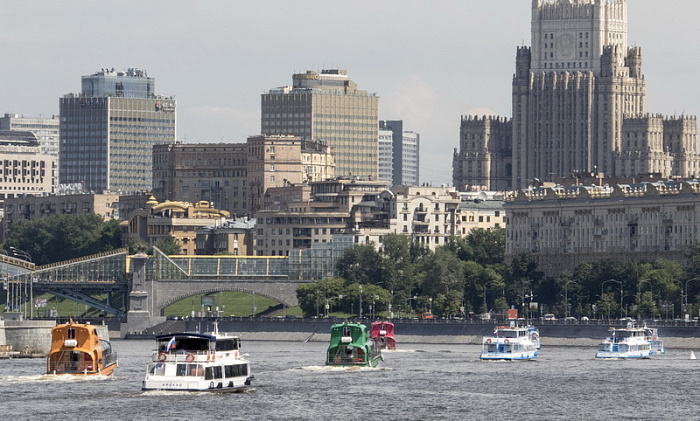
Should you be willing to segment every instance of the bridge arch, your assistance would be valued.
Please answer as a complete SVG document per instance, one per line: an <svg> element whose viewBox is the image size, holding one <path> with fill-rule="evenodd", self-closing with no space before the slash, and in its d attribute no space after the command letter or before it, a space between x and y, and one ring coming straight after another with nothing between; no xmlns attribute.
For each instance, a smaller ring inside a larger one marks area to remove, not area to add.
<svg viewBox="0 0 700 421"><path fill-rule="evenodd" d="M224 285L222 286L203 288L193 291L186 291L188 292L177 296L168 297L169 298L158 303L155 310L159 313L157 314L162 316L165 309L169 306L181 300L201 294L205 294L219 292L242 292L260 296L280 302L284 306L291 307L290 303L286 303L279 297L263 292L259 291L255 288L245 288L235 285Z"/></svg>

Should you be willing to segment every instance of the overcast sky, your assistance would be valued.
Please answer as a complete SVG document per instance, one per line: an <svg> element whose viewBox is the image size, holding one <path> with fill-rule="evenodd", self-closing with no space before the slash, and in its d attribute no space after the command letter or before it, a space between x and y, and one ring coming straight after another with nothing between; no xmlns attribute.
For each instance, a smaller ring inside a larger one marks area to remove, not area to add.
<svg viewBox="0 0 700 421"><path fill-rule="evenodd" d="M32 116L57 114L60 96L80 90L80 77L105 68L140 68L156 79L156 93L176 96L178 103L178 140L185 142L242 142L260 132L260 95L271 88L291 84L292 73L329 68L344 68L361 89L378 94L380 119L403 119L405 128L421 133L421 182L451 184L452 149L458 147L460 116L470 114L511 116L511 84L516 46L530 45L530 0L369 0L336 1L277 0L119 1L67 0L56 1L6 0L0 9L3 24L0 28L0 111ZM628 0L628 44L641 46L647 87L647 113L700 115L700 42L697 31L700 2L693 0Z"/></svg>

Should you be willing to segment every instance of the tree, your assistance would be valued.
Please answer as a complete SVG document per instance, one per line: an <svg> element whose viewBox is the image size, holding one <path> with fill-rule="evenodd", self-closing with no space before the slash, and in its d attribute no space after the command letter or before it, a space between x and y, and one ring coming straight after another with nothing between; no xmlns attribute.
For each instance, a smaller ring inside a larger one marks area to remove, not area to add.
<svg viewBox="0 0 700 421"><path fill-rule="evenodd" d="M154 245L154 247L158 248L163 254L168 255L177 255L182 254L182 247L179 241L175 237L171 236L167 236L158 240Z"/></svg>
<svg viewBox="0 0 700 421"><path fill-rule="evenodd" d="M27 252L35 263L39 265L68 260L75 258L116 249L121 247L121 233L118 220L103 221L101 217L93 213L56 215L36 220L23 220L14 225L10 236L3 246L4 249L9 251L13 247Z"/></svg>
<svg viewBox="0 0 700 421"><path fill-rule="evenodd" d="M339 276L343 277L348 283L371 284L375 284L381 282L386 282L383 273L382 258L375 249L373 244L356 245L346 250L336 265Z"/></svg>

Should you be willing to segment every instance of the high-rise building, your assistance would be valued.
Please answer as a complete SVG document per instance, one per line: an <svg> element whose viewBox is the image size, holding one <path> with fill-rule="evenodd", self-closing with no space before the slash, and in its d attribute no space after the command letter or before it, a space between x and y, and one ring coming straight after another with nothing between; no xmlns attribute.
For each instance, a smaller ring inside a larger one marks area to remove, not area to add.
<svg viewBox="0 0 700 421"><path fill-rule="evenodd" d="M390 181L393 186L419 186L419 160L420 134L404 129L403 120L382 120L380 123L380 130L388 130L392 132L392 177Z"/></svg>
<svg viewBox="0 0 700 421"><path fill-rule="evenodd" d="M54 183L58 183L58 175L59 135L59 119L57 115L54 115L49 118L39 117L27 117L12 113L7 113L0 117L0 130L6 130L27 131L33 133L36 137L39 143L41 150L41 154L51 157L53 160L49 167L53 172L50 176Z"/></svg>
<svg viewBox="0 0 700 421"><path fill-rule="evenodd" d="M322 70L320 74L313 71L293 75L293 85L274 89L261 96L261 132L266 135L294 135L306 140L322 141L332 147L335 153L336 165L336 177L357 177L376 180L378 175L378 97L374 94L359 90L356 83L350 80L344 69Z"/></svg>
<svg viewBox="0 0 700 421"><path fill-rule="evenodd" d="M82 78L82 92L78 94L68 94L60 99L60 131L61 141L59 163L59 179L61 184L82 184L85 190L98 192L115 191L128 192L149 191L152 186L152 145L174 143L176 139L176 102L174 98L154 95L155 80L144 71L136 69L123 71L103 70Z"/></svg>
<svg viewBox="0 0 700 421"><path fill-rule="evenodd" d="M645 115L645 81L642 71L641 48L627 46L627 0L532 0L531 47L517 48L515 73L512 82L512 120L499 117L462 117L460 148L453 156L453 183L461 189L479 183L491 189L517 189L577 173L601 172L609 176L633 176L654 171L664 177L690 177L700 174L700 159L697 153L697 118L685 116L666 117Z"/></svg>
<svg viewBox="0 0 700 421"><path fill-rule="evenodd" d="M387 129L383 129L380 125L379 133L378 154L378 179L385 182L390 185L393 185L393 173L394 169L393 158L393 132Z"/></svg>

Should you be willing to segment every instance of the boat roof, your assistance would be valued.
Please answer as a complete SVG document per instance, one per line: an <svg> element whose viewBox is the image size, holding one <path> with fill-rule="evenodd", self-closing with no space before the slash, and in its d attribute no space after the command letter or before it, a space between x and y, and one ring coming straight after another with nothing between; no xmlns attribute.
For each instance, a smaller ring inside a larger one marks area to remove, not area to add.
<svg viewBox="0 0 700 421"><path fill-rule="evenodd" d="M178 338L182 338L184 337L198 339L205 339L211 341L216 341L217 336L207 334L191 333L172 333L170 334L162 334L156 336L156 340L165 340L169 339L173 337Z"/></svg>

